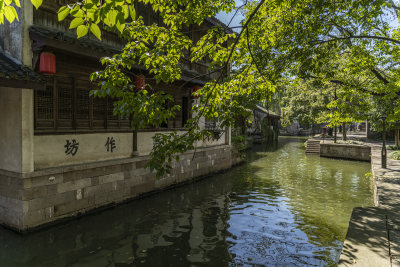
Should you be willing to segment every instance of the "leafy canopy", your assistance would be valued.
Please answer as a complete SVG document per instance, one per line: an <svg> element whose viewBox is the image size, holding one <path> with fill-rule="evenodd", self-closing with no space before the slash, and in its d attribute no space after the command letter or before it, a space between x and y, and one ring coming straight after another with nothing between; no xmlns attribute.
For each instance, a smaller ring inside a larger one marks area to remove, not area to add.
<svg viewBox="0 0 400 267"><path fill-rule="evenodd" d="M83 0L61 7L58 13L60 21L70 16L70 29L76 29L78 39L91 33L100 40L103 31L117 31L127 42L121 53L102 59L103 69L93 74L92 79L99 81L100 88L92 93L96 96L110 96L120 99L115 107L115 112L133 118L133 127L137 129L147 124L158 125L174 115L180 107L174 104L165 109L165 103L174 101L170 96L162 92L154 92L149 88L139 91L134 88L129 71L137 64L144 66L157 82L171 83L181 78L180 61L191 51L188 57L191 62L210 59L209 72L215 74L196 94L199 98L199 104L193 107L193 119L188 121L186 134L159 134L155 136L149 167L157 170L160 176L171 169L172 161L177 154L194 148L195 144L210 133L199 127L198 121L203 117L214 120L222 127L234 124L234 118L241 114L246 115L255 104L270 99L281 88L286 88L288 95L298 99L301 106L303 89L310 89L310 83L321 91L310 96L318 103L326 103L323 96L332 94L332 87L337 89L336 98L329 100L325 109L318 104L310 110L304 111L305 116L313 117L315 111L326 117L334 126L342 121L361 119L366 116L364 103L367 98L372 103L377 98L393 103L393 110L384 110L393 122L398 121L400 112L399 98L400 94L399 86L400 30L389 23L389 17L398 20L398 7L392 0L314 0L294 1L290 0L246 1L239 6L232 0L136 0L137 3L149 5L163 19L160 24L146 25L135 9L135 0ZM245 17L235 32L228 31L223 27L211 27L199 41L195 42L184 33L189 25L200 24L207 18L214 16L220 12L237 12ZM14 6L20 6L18 0L4 0L0 6L0 22L4 22L4 17L11 22L17 18ZM41 4L41 0L31 0L37 9Z"/></svg>

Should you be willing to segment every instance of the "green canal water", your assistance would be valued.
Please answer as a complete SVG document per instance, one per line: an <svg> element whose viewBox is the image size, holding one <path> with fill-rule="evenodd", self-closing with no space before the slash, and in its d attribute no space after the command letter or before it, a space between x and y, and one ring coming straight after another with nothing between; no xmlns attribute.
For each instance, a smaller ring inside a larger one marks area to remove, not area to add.
<svg viewBox="0 0 400 267"><path fill-rule="evenodd" d="M371 169L368 163L321 158L313 155L306 156L302 144L305 139L281 138L278 148L275 152L266 152L260 144L247 154L247 162L224 173L207 178L195 183L167 191L105 211L24 236L19 235L5 229L0 229L0 266L227 266L318 266L335 265L338 259L353 206L372 206L372 193L370 182L364 175Z"/></svg>

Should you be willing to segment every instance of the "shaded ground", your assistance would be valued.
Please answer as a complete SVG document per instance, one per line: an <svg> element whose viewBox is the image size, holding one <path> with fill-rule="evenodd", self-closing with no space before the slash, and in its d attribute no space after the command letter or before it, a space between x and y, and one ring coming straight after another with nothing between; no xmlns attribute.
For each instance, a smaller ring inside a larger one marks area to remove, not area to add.
<svg viewBox="0 0 400 267"><path fill-rule="evenodd" d="M339 263L339 266L400 266L400 161L393 160L389 158L387 160L387 168L381 168L381 151L382 145L378 142L366 142L366 144L371 146L371 166L372 172L376 180L377 196L377 207L359 208L354 209L351 218L347 235L343 247ZM353 136L355 140L359 136Z"/></svg>

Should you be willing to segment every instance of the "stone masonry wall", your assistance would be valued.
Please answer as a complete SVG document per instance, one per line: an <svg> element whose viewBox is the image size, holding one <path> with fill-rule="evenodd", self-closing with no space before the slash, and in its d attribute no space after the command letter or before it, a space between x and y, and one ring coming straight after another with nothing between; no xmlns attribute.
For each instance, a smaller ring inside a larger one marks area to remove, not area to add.
<svg viewBox="0 0 400 267"><path fill-rule="evenodd" d="M19 228L22 226L23 210L23 179L19 176L11 172L3 171L0 174L0 219L2 223L13 228Z"/></svg>
<svg viewBox="0 0 400 267"><path fill-rule="evenodd" d="M364 161L371 161L371 150L370 146L364 145L339 144L329 143L320 143L320 156L327 157L347 159L357 160Z"/></svg>
<svg viewBox="0 0 400 267"><path fill-rule="evenodd" d="M173 172L162 179L156 179L155 174L144 168L148 160L148 156L106 161L48 169L20 175L20 177L13 177L9 174L4 173L0 178L0 223L19 231L25 231L44 224L53 222L60 219L81 214L100 207L117 203L140 196L142 194L158 190L193 179L193 178L230 168L234 164L238 162L237 154L233 152L228 145L214 147L197 150L193 158L193 152L189 152L180 156L180 162L173 162Z"/></svg>

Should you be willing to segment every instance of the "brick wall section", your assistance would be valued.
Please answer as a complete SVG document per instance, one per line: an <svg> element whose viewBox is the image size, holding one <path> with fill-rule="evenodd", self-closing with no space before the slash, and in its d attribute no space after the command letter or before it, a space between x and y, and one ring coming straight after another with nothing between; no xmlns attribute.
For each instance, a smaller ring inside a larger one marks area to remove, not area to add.
<svg viewBox="0 0 400 267"><path fill-rule="evenodd" d="M2 223L19 231L23 231L67 217L78 215L97 208L137 197L142 194L161 189L201 176L227 169L238 162L238 155L227 145L198 150L193 158L193 153L186 153L180 156L179 162L174 162L172 173L160 179L156 179L155 174L144 168L149 157L137 157L129 159L109 161L100 163L84 164L50 169L39 171L16 178L0 176L0 219Z"/></svg>

